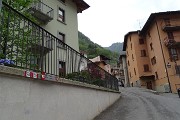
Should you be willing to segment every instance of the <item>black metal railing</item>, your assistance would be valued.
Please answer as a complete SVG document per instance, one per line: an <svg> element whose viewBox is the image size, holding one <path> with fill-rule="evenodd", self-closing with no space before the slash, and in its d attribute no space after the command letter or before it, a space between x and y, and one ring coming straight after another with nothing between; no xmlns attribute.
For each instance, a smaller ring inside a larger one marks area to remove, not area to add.
<svg viewBox="0 0 180 120"><path fill-rule="evenodd" d="M52 18L53 18L54 12L54 10L49 6L40 1L36 2L34 2L30 8L32 8L38 11L40 11L45 14Z"/></svg>
<svg viewBox="0 0 180 120"><path fill-rule="evenodd" d="M38 72L44 72L47 74L78 81L96 85L115 90L118 90L118 80L110 74L89 60L81 54L69 46L35 23L20 13L15 10L5 3L3 3L3 7L1 12L0 25L0 60L7 60L11 61L10 64L4 64L10 66L19 68L26 69Z"/></svg>

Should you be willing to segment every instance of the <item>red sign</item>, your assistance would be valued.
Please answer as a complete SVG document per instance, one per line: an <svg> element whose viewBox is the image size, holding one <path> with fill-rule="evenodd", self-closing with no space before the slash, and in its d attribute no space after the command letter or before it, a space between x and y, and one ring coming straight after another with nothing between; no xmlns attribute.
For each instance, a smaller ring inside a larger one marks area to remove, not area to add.
<svg viewBox="0 0 180 120"><path fill-rule="evenodd" d="M45 72L42 72L41 77L42 80L45 80Z"/></svg>
<svg viewBox="0 0 180 120"><path fill-rule="evenodd" d="M37 79L38 78L38 74L35 72L29 71L25 71L24 74L25 77Z"/></svg>

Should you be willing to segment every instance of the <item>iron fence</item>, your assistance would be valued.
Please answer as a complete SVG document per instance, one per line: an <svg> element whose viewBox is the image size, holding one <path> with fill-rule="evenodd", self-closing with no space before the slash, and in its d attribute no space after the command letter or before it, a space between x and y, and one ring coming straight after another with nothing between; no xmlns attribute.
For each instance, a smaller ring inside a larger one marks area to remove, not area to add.
<svg viewBox="0 0 180 120"><path fill-rule="evenodd" d="M5 3L3 1L3 6L1 11L2 15L0 21L0 60L10 61L3 64L13 67L17 67L34 71L39 72L44 72L47 74L54 75L60 77L96 85L112 89L118 91L118 80L113 76L89 60L81 54L47 31L20 13L15 10Z"/></svg>

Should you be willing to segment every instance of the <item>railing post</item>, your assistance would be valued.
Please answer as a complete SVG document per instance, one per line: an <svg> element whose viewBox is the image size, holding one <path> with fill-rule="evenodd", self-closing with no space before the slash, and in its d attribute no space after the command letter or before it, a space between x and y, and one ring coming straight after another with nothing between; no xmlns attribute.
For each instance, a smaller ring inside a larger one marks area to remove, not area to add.
<svg viewBox="0 0 180 120"><path fill-rule="evenodd" d="M2 0L0 0L0 11L1 11L2 5ZM1 12L0 13L1 15Z"/></svg>

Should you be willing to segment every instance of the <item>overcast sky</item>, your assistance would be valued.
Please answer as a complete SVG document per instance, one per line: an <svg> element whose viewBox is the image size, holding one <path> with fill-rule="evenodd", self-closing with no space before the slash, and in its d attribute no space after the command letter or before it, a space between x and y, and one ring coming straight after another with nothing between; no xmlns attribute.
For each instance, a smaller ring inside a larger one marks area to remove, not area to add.
<svg viewBox="0 0 180 120"><path fill-rule="evenodd" d="M123 42L124 36L127 32L141 29L151 13L158 12L171 11L180 10L180 0L83 0L87 3L91 6L91 7L81 13L78 14L78 27L79 31L80 31L88 37L94 42L104 47L107 47L116 42Z"/></svg>

